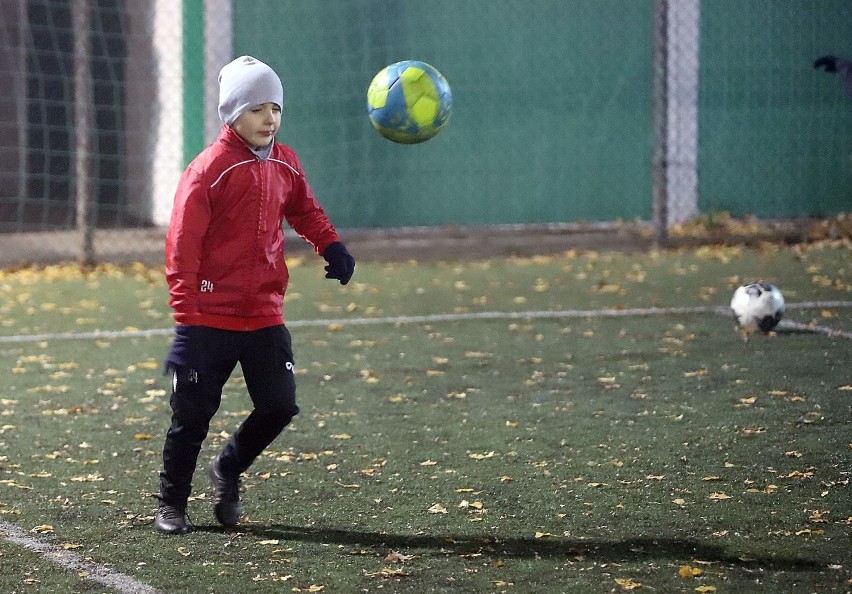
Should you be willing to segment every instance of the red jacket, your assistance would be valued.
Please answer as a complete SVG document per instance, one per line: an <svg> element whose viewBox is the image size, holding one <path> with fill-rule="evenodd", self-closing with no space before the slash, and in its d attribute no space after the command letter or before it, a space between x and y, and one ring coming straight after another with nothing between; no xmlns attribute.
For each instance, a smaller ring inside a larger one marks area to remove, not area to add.
<svg viewBox="0 0 852 594"><path fill-rule="evenodd" d="M170 302L177 323L208 326L228 330L253 330L282 323L283 299L289 276L283 253L284 236L282 224L284 220L320 254L340 238L311 191L295 152L291 148L275 142L267 161L257 158L239 136L228 126L224 126L217 139L191 162L183 174L178 185L166 241L166 273L170 294Z"/></svg>

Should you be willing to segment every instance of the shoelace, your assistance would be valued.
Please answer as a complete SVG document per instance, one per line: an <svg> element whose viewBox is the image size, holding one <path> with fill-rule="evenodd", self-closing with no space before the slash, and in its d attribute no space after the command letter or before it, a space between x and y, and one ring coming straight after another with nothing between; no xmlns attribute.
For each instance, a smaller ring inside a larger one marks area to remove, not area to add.
<svg viewBox="0 0 852 594"><path fill-rule="evenodd" d="M174 506L164 506L161 510L161 516L164 520L171 521L181 519L185 519L186 524L189 526L193 525L189 514L187 510L182 510Z"/></svg>

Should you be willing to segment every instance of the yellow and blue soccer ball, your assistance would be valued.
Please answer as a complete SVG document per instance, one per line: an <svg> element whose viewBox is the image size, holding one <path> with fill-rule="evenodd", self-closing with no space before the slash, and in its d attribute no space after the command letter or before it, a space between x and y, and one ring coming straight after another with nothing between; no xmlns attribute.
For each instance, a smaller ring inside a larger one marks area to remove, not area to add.
<svg viewBox="0 0 852 594"><path fill-rule="evenodd" d="M445 128L451 115L452 95L449 84L437 69L422 61L406 60L389 65L377 73L370 84L367 92L368 112L372 125L382 136L394 142L406 144L420 143L432 138Z"/></svg>

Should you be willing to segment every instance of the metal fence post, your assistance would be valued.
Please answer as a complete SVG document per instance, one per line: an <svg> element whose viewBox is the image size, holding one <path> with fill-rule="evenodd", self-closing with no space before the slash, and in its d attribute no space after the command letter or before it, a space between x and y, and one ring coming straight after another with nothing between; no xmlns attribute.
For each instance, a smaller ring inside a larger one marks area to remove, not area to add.
<svg viewBox="0 0 852 594"><path fill-rule="evenodd" d="M652 213L655 247L661 248L665 246L668 240L668 186L667 182L668 100L668 14L669 4L668 0L655 0L653 8L653 61L652 84L652 116L654 132L654 143L651 166L652 200Z"/></svg>
<svg viewBox="0 0 852 594"><path fill-rule="evenodd" d="M74 124L75 152L74 156L76 200L76 224L80 238L78 261L84 265L91 265L95 262L93 241L92 208L91 158L93 117L93 97L91 67L91 27L90 0L74 0L72 7L74 50Z"/></svg>

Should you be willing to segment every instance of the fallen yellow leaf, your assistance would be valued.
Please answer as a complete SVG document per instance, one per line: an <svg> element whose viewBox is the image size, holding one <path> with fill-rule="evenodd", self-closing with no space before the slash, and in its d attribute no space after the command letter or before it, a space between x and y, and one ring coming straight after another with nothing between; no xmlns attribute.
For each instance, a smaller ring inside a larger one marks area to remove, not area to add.
<svg viewBox="0 0 852 594"><path fill-rule="evenodd" d="M616 583L621 586L625 590L635 590L641 588L642 584L633 580L626 578L616 578Z"/></svg>
<svg viewBox="0 0 852 594"><path fill-rule="evenodd" d="M678 573L680 577L685 578L690 578L702 575L703 574L703 570L699 568L688 566L690 565L684 565L679 568Z"/></svg>
<svg viewBox="0 0 852 594"><path fill-rule="evenodd" d="M708 499L715 500L724 500L731 499L732 497L722 492L714 492L714 493L709 494Z"/></svg>
<svg viewBox="0 0 852 594"><path fill-rule="evenodd" d="M490 458L496 455L496 451L491 451L483 454L477 453L473 453L468 455L469 458L477 460L482 460Z"/></svg>

